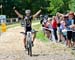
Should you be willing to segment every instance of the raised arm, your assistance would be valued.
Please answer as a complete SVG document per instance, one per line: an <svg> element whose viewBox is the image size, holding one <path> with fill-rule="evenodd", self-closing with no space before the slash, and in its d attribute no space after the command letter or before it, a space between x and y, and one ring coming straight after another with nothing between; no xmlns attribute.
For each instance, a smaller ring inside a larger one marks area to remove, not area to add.
<svg viewBox="0 0 75 60"><path fill-rule="evenodd" d="M41 12L41 10L39 10L35 15L34 13L33 18L36 18Z"/></svg>
<svg viewBox="0 0 75 60"><path fill-rule="evenodd" d="M18 12L15 8L16 7L13 8L15 12L18 16L18 17L23 18L23 15Z"/></svg>

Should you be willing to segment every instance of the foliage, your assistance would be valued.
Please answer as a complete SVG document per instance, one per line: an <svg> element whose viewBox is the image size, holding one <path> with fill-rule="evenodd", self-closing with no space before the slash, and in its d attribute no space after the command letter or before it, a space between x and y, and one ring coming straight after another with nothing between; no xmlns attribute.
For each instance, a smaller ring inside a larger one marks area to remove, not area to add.
<svg viewBox="0 0 75 60"><path fill-rule="evenodd" d="M70 10L71 10L75 12L75 0L71 0L70 5L69 3Z"/></svg>
<svg viewBox="0 0 75 60"><path fill-rule="evenodd" d="M16 15L13 10L13 6L17 6L16 7L20 13L24 14L25 10L27 9L31 9L32 10L32 14L33 14L40 9L41 6L46 7L47 7L48 3L47 5L47 1L43 0L0 0L0 6L2 3L3 7L2 9L3 11L2 15L3 14L4 14L8 16L9 17L11 17L16 16ZM0 8L0 12L1 14L1 10ZM43 1L43 2L42 3L42 1ZM8 15L8 13L9 13L9 14Z"/></svg>
<svg viewBox="0 0 75 60"><path fill-rule="evenodd" d="M63 2L62 0L50 0L50 8L49 6L48 11L50 11L53 16L57 11L60 11L60 9L64 3Z"/></svg>
<svg viewBox="0 0 75 60"><path fill-rule="evenodd" d="M49 14L56 15L54 14L58 12L65 13L66 13L71 10L74 11L75 11L75 1L73 0L0 0L0 6L2 3L3 7L1 12L1 8L0 11L0 13L3 12L1 13L7 15L7 17L17 17L13 10L13 6L17 6L16 7L20 13L24 14L24 11L27 9L31 9L32 10L32 14L36 13L40 8L42 6L44 9L43 13L45 14Z"/></svg>

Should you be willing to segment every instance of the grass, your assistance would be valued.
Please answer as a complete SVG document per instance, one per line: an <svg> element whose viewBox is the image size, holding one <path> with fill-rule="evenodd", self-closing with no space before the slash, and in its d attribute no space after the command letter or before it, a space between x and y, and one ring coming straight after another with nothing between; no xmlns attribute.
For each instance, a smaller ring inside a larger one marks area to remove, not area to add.
<svg viewBox="0 0 75 60"><path fill-rule="evenodd" d="M39 25L34 25L33 28L34 29L37 31L38 31L36 37L37 39L43 42L48 42L47 36L46 38L42 30L41 25L42 24L37 24Z"/></svg>
<svg viewBox="0 0 75 60"><path fill-rule="evenodd" d="M32 23L35 23L41 21L39 20L33 20Z"/></svg>
<svg viewBox="0 0 75 60"><path fill-rule="evenodd" d="M36 38L43 42L48 42L48 41L47 37L45 37L43 32L41 31L39 31L36 36Z"/></svg>
<svg viewBox="0 0 75 60"><path fill-rule="evenodd" d="M31 27L37 31L40 31L41 29L41 24L36 24L38 25L34 25Z"/></svg>

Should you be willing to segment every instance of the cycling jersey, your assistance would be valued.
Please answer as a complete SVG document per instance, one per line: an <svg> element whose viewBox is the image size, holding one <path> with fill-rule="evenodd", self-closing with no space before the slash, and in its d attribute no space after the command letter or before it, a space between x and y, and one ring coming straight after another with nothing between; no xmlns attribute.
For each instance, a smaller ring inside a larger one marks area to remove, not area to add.
<svg viewBox="0 0 75 60"><path fill-rule="evenodd" d="M27 33L27 31L31 31L32 29L31 25L33 17L31 16L24 16L24 27L26 31Z"/></svg>

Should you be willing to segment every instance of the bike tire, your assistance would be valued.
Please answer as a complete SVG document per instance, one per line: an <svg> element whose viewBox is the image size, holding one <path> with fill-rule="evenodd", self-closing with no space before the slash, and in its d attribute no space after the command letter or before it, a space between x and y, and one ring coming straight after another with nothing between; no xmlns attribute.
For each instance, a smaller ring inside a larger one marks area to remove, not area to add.
<svg viewBox="0 0 75 60"><path fill-rule="evenodd" d="M32 56L32 43L30 41L28 51L28 55Z"/></svg>

